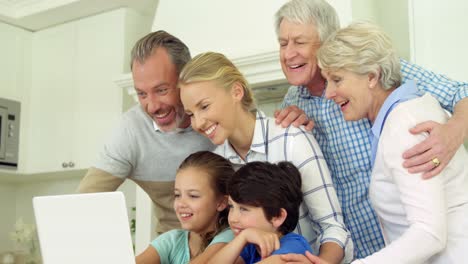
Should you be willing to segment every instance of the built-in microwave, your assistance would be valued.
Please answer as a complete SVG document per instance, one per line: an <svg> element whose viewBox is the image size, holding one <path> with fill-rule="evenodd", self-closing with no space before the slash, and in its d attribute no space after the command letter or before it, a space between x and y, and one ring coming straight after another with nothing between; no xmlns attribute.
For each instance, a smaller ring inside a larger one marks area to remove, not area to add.
<svg viewBox="0 0 468 264"><path fill-rule="evenodd" d="M20 113L21 107L20 102L0 98L0 168L5 169L17 169L18 165L19 145Z"/></svg>

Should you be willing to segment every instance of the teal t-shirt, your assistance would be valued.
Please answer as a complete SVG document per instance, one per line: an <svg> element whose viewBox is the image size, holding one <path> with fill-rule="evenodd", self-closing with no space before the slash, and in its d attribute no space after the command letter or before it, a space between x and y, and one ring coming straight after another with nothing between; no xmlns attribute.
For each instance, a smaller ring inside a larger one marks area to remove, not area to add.
<svg viewBox="0 0 468 264"><path fill-rule="evenodd" d="M178 229L172 230L162 234L152 241L151 245L156 249L160 257L161 264L173 264L188 263L190 260L190 252L188 244L188 237L189 231L185 230ZM232 231L228 228L216 235L210 243L209 246L218 243L229 243L234 237Z"/></svg>

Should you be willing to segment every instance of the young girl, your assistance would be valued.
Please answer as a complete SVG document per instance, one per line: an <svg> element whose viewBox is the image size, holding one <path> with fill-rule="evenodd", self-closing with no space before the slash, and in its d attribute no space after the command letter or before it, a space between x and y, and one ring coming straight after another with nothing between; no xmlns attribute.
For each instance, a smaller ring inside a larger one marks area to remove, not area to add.
<svg viewBox="0 0 468 264"><path fill-rule="evenodd" d="M228 226L228 220L226 182L232 175L234 171L229 161L218 155L207 151L202 151L189 155L180 165L176 175L174 194L175 198L174 209L183 229L172 230L157 237L145 251L136 257L136 264L153 263L172 263L176 264L183 263L206 263L211 256L233 239L233 235Z"/></svg>
<svg viewBox="0 0 468 264"><path fill-rule="evenodd" d="M263 112L256 110L252 93L246 80L236 67L223 54L209 52L198 55L186 64L179 76L180 95L186 112L191 118L191 122L193 129L210 139L214 144L218 145L214 152L226 157L237 167L253 161L266 161L273 162L288 161L292 163L299 169L302 179L302 185L303 203L300 209L301 216L297 225L296 232L304 236L323 260L329 263L340 263L345 256L345 262L350 262L353 257L353 248L349 233L344 225L341 210L326 162L318 144L312 134L300 128L290 127L286 128L276 125L274 119L266 117Z"/></svg>

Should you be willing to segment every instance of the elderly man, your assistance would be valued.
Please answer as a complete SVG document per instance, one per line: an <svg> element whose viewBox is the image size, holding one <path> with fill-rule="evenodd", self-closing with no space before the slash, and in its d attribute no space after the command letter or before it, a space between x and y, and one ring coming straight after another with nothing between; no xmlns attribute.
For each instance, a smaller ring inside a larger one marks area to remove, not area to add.
<svg viewBox="0 0 468 264"><path fill-rule="evenodd" d="M283 101L283 107L289 107L275 113L278 121L288 123L302 113L297 108L304 109L306 115L314 121L314 133L332 173L332 177L342 206L345 222L352 234L356 256L360 258L370 255L383 247L384 242L376 215L369 201L368 190L372 166L371 157L371 140L368 132L371 126L368 120L345 122L339 107L332 101L325 98L324 94L326 83L317 64L315 55L322 42L339 27L338 17L335 10L325 0L292 0L283 5L276 14L276 28L280 49L280 58L283 71L288 81L292 85ZM425 122L412 129L411 133L429 132L430 136L423 142L407 151L403 157L407 159L404 164L412 173L425 172L424 177L431 177L437 174L445 167L468 134L468 123L465 118L468 114L468 83L456 82L401 60L403 80L412 79L417 81L419 89L430 93L437 98L443 107L454 114L449 122L443 125L432 122ZM305 117L299 117L295 123L301 123ZM325 261L336 263L337 259L331 261L328 257Z"/></svg>
<svg viewBox="0 0 468 264"><path fill-rule="evenodd" d="M138 41L133 48L131 55L131 66L134 83L140 104L124 113L120 124L114 131L93 167L89 169L79 186L79 192L115 191L126 179L131 179L146 191L155 205L158 224L155 231L161 233L180 226L173 209L173 187L176 170L183 159L192 153L201 150L210 150L215 148L209 140L192 130L190 126L190 119L185 115L177 87L178 75L182 68L191 58L189 50L185 44L175 37L163 31L158 31L149 34Z"/></svg>

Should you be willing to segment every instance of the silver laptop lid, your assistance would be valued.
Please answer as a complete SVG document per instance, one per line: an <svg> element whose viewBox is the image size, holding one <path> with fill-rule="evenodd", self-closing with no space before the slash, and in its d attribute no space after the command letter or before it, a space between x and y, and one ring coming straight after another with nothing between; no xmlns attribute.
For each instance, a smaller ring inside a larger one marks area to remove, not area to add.
<svg viewBox="0 0 468 264"><path fill-rule="evenodd" d="M104 193L79 194L33 197L33 204L41 252L44 264L100 264L104 263L123 264L134 264L135 262L124 195L120 192L108 192Z"/></svg>

